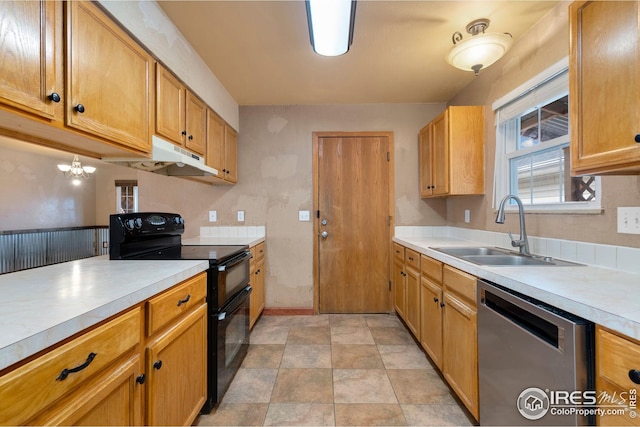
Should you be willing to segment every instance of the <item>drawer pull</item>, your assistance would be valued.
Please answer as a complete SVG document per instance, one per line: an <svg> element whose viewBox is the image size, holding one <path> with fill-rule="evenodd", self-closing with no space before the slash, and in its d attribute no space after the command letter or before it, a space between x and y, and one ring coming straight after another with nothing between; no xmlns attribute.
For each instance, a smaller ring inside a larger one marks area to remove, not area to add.
<svg viewBox="0 0 640 427"><path fill-rule="evenodd" d="M414 258L413 257L409 257L410 262L411 261L414 261Z"/></svg>
<svg viewBox="0 0 640 427"><path fill-rule="evenodd" d="M635 369L631 369L628 374L631 381L637 384L640 384L640 371Z"/></svg>
<svg viewBox="0 0 640 427"><path fill-rule="evenodd" d="M185 299L179 300L177 304L178 307L186 303L190 300L191 296L192 295L188 294Z"/></svg>
<svg viewBox="0 0 640 427"><path fill-rule="evenodd" d="M444 301L443 303L442 301L440 304L440 307L444 307L445 305Z"/></svg>
<svg viewBox="0 0 640 427"><path fill-rule="evenodd" d="M65 380L68 376L68 375L72 373L76 373L84 369L89 366L96 356L98 354L91 352L88 356L87 360L82 364L74 368L67 369L63 369L59 375L56 379L56 381L60 381Z"/></svg>
<svg viewBox="0 0 640 427"><path fill-rule="evenodd" d="M146 380L146 378L145 374L142 374L137 377L136 378L136 382L139 384L144 384Z"/></svg>
<svg viewBox="0 0 640 427"><path fill-rule="evenodd" d="M157 370L161 369L162 365L163 364L161 360L154 361L153 368Z"/></svg>
<svg viewBox="0 0 640 427"><path fill-rule="evenodd" d="M434 297L433 300L436 304L439 300L437 297Z"/></svg>

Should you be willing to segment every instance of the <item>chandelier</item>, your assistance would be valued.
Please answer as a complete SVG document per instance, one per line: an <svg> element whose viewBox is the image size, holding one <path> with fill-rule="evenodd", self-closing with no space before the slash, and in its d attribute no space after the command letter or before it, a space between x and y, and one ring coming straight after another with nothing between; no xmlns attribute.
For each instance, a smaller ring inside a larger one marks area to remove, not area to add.
<svg viewBox="0 0 640 427"><path fill-rule="evenodd" d="M82 179L88 179L90 174L95 172L96 168L91 166L82 166L80 161L78 155L74 155L71 165L65 164L58 164L57 167L67 178L72 179L72 183L75 185L80 185Z"/></svg>
<svg viewBox="0 0 640 427"><path fill-rule="evenodd" d="M467 33L471 34L471 37L464 39L461 33L457 31L453 34L452 38L453 46L446 58L447 62L457 68L467 71L473 71L477 76L481 69L488 67L502 57L509 49L512 43L512 36L508 33L484 33L489 26L489 19L478 19L469 23L466 28Z"/></svg>

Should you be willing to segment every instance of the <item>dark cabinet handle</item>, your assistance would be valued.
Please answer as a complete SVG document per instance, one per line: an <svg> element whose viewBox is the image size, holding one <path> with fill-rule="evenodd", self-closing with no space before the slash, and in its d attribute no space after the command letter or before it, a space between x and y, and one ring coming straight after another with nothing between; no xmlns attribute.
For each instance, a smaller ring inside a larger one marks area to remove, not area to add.
<svg viewBox="0 0 640 427"><path fill-rule="evenodd" d="M640 134L637 134L635 137L635 141L636 143L640 143Z"/></svg>
<svg viewBox="0 0 640 427"><path fill-rule="evenodd" d="M96 353L91 352L88 356L86 361L80 365L74 368L64 368L56 379L56 381L61 381L66 379L70 373L76 373L88 367L97 355Z"/></svg>
<svg viewBox="0 0 640 427"><path fill-rule="evenodd" d="M444 307L445 306L444 302L441 302L440 305L440 307Z"/></svg>
<svg viewBox="0 0 640 427"><path fill-rule="evenodd" d="M193 135L189 135L188 139L191 140L193 140Z"/></svg>
<svg viewBox="0 0 640 427"><path fill-rule="evenodd" d="M182 136L186 136L187 133L186 130L183 130L181 133Z"/></svg>
<svg viewBox="0 0 640 427"><path fill-rule="evenodd" d="M85 108L83 104L79 104L75 106L74 109L76 111L79 113L83 113L85 112Z"/></svg>
<svg viewBox="0 0 640 427"><path fill-rule="evenodd" d="M56 103L60 102L61 98L59 94L55 92L52 92L48 97L49 100Z"/></svg>
<svg viewBox="0 0 640 427"><path fill-rule="evenodd" d="M228 174L231 172L229 170L225 170L225 173Z"/></svg>
<svg viewBox="0 0 640 427"><path fill-rule="evenodd" d="M185 299L179 300L177 304L178 307L182 305L183 304L187 303L190 299L190 294L188 294Z"/></svg>
<svg viewBox="0 0 640 427"><path fill-rule="evenodd" d="M434 297L433 300L436 304L439 300L437 297Z"/></svg>
<svg viewBox="0 0 640 427"><path fill-rule="evenodd" d="M144 384L146 380L146 378L145 374L142 374L137 377L136 378L136 382L139 384Z"/></svg>
<svg viewBox="0 0 640 427"><path fill-rule="evenodd" d="M157 370L161 369L162 365L162 361L160 360L158 360L154 362L153 367L153 368Z"/></svg>
<svg viewBox="0 0 640 427"><path fill-rule="evenodd" d="M639 370L631 369L628 374L631 381L637 384L640 384L640 372Z"/></svg>
<svg viewBox="0 0 640 427"><path fill-rule="evenodd" d="M411 261L414 261L414 258L413 257L409 257L410 262Z"/></svg>

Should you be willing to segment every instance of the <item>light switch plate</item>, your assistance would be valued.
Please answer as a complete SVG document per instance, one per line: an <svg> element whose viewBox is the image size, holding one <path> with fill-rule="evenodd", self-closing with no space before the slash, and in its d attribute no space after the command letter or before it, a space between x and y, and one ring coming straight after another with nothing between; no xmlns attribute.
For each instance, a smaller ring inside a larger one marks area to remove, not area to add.
<svg viewBox="0 0 640 427"><path fill-rule="evenodd" d="M237 218L238 222L244 222L245 218L245 212L241 210L240 209L237 213Z"/></svg>
<svg viewBox="0 0 640 427"><path fill-rule="evenodd" d="M310 221L310 212L307 210L300 210L299 213L299 221Z"/></svg>
<svg viewBox="0 0 640 427"><path fill-rule="evenodd" d="M617 207L617 229L618 233L627 234L640 234L640 207Z"/></svg>
<svg viewBox="0 0 640 427"><path fill-rule="evenodd" d="M213 210L211 211L209 211L209 222L216 222L217 220L217 211Z"/></svg>

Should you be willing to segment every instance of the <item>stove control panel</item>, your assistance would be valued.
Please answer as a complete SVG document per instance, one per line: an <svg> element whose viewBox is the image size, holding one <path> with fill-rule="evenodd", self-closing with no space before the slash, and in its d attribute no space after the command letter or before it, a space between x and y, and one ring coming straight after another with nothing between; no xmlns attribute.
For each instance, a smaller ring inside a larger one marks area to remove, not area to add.
<svg viewBox="0 0 640 427"><path fill-rule="evenodd" d="M153 249L162 244L167 245L180 245L181 236L184 232L184 220L179 214L171 213L143 213L120 214L110 215L109 233L110 237L110 253L111 259L120 259L146 249Z"/></svg>

